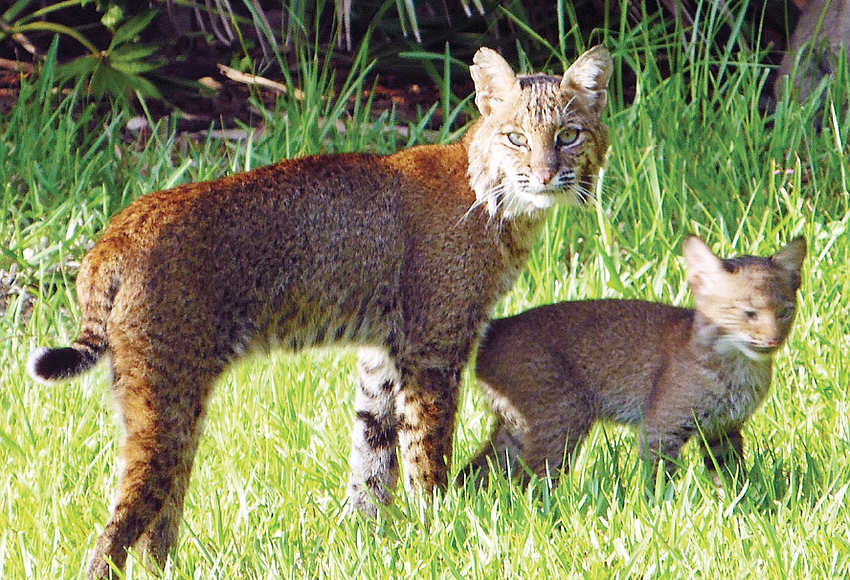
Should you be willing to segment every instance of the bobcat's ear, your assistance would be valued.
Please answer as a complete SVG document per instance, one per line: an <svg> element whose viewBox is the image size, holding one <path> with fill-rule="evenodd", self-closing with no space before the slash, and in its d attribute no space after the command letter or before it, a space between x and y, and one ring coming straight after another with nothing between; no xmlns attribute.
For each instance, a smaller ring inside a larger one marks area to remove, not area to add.
<svg viewBox="0 0 850 580"><path fill-rule="evenodd" d="M612 58L608 50L602 45L598 45L584 52L565 72L560 86L562 91L573 90L579 94L586 106L597 112L601 111L607 105L607 88L612 73L613 65Z"/></svg>
<svg viewBox="0 0 850 580"><path fill-rule="evenodd" d="M807 245L804 237L798 237L790 242L771 257L771 261L791 275L791 282L795 291L800 288L802 280L801 272L802 266L807 254Z"/></svg>
<svg viewBox="0 0 850 580"><path fill-rule="evenodd" d="M506 60L493 50L482 46L473 57L474 64L469 68L475 87L476 94L475 103L481 114L485 116L490 114L493 101L501 102L506 100L509 93L516 90L518 83L517 78L513 70Z"/></svg>
<svg viewBox="0 0 850 580"><path fill-rule="evenodd" d="M789 272L794 272L799 273L807 254L807 246L804 237L798 237L790 242L783 248L771 257L771 261L778 266Z"/></svg>
<svg viewBox="0 0 850 580"><path fill-rule="evenodd" d="M722 261L718 258L704 242L695 236L688 236L683 245L683 252L687 265L687 275L688 283L695 295L703 295L711 293L711 289L715 284L719 274L723 271Z"/></svg>

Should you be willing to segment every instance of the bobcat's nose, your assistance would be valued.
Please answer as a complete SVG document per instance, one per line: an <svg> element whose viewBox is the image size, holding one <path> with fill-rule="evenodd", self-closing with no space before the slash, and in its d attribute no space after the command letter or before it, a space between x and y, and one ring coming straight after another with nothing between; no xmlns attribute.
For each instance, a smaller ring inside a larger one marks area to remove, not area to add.
<svg viewBox="0 0 850 580"><path fill-rule="evenodd" d="M532 171L532 176L539 181L540 185L545 185L549 183L553 178L555 173L553 169L548 167L542 168L537 168Z"/></svg>

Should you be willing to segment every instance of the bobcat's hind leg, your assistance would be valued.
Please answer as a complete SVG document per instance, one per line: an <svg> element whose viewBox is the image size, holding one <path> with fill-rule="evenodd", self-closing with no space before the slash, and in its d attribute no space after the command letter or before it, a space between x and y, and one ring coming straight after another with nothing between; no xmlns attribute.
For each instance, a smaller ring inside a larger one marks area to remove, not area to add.
<svg viewBox="0 0 850 580"><path fill-rule="evenodd" d="M487 482L492 468L506 476L514 472L519 465L519 459L522 454L524 446L520 437L511 432L501 418L496 425L488 441L476 455L461 471L457 480L460 485L472 478L480 485Z"/></svg>
<svg viewBox="0 0 850 580"><path fill-rule="evenodd" d="M398 460L397 455L398 441L396 407L396 400L400 387L400 375L386 348L364 347L359 350L358 365L358 380L355 401L355 422L352 433L351 474L348 488L349 506L374 517L377 513L377 504L389 505L398 479Z"/></svg>
<svg viewBox="0 0 850 580"><path fill-rule="evenodd" d="M214 375L205 375L207 379L188 387L184 381L191 374L184 368L181 373L182 381L169 380L153 368L135 368L128 371L120 371L120 361L116 360L115 400L125 430L121 453L122 468L111 515L97 542L91 558L88 578L109 578L111 573L110 560L117 569L124 569L128 548L137 546L160 567L164 566L179 529L182 504L202 426L206 397L214 379Z"/></svg>
<svg viewBox="0 0 850 580"><path fill-rule="evenodd" d="M185 497L191 477L191 473L202 429L202 424L195 427L195 436L187 452L183 455L183 459L178 467L171 490L164 506L156 519L142 535L134 546L137 553L144 556L146 560L154 562L160 569L164 568L170 552L177 543L183 513Z"/></svg>

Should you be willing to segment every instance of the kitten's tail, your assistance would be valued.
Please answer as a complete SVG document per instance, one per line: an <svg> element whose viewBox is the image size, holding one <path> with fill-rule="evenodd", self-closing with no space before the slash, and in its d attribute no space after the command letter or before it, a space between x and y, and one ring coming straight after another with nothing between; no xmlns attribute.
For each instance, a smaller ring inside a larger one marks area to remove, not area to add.
<svg viewBox="0 0 850 580"><path fill-rule="evenodd" d="M77 279L77 290L83 313L83 318L79 335L71 346L60 348L38 348L31 353L27 365L27 370L30 376L37 381L46 384L69 379L89 370L99 361L108 348L106 325L118 287L118 272L106 265L95 268L84 262Z"/></svg>

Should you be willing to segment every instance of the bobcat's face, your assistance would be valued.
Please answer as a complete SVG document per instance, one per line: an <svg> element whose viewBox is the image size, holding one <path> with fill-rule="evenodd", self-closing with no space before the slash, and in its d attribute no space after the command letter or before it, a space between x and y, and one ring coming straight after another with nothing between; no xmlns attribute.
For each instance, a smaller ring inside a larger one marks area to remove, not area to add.
<svg viewBox="0 0 850 580"><path fill-rule="evenodd" d="M610 55L599 47L587 53L569 68L563 78L543 74L515 75L507 63L492 51L480 52L471 71L476 84L476 103L483 115L470 148L470 179L480 205L485 203L492 216L501 211L504 216L533 213L557 204L583 205L593 198L592 185L608 147L607 128L600 122L600 114L607 101L606 88L611 69Z"/></svg>
<svg viewBox="0 0 850 580"><path fill-rule="evenodd" d="M491 145L490 155L487 161L491 175L498 175L504 190L501 195L502 202L518 212L547 208L556 204L582 205L592 199L592 181L594 166L589 166L584 152L586 144L594 138L577 113L574 101L560 90L560 79L541 75L520 78L520 90L515 107L516 114L502 123Z"/></svg>
<svg viewBox="0 0 850 580"><path fill-rule="evenodd" d="M796 314L795 293L782 291L790 289L784 280L770 272L758 271L747 272L741 279L732 281L729 298L723 301L713 301L712 320L725 332L719 341L719 345L737 349L748 357L755 360L770 358L787 338Z"/></svg>
<svg viewBox="0 0 850 580"><path fill-rule="evenodd" d="M689 278L695 295L696 309L721 331L715 346L719 352L739 351L752 360L763 360L771 358L787 339L796 315L797 303L796 295L800 285L800 269L806 254L805 242L798 238L772 257L766 258L748 256L712 262L709 258L704 264L699 262L702 258L689 257Z"/></svg>

